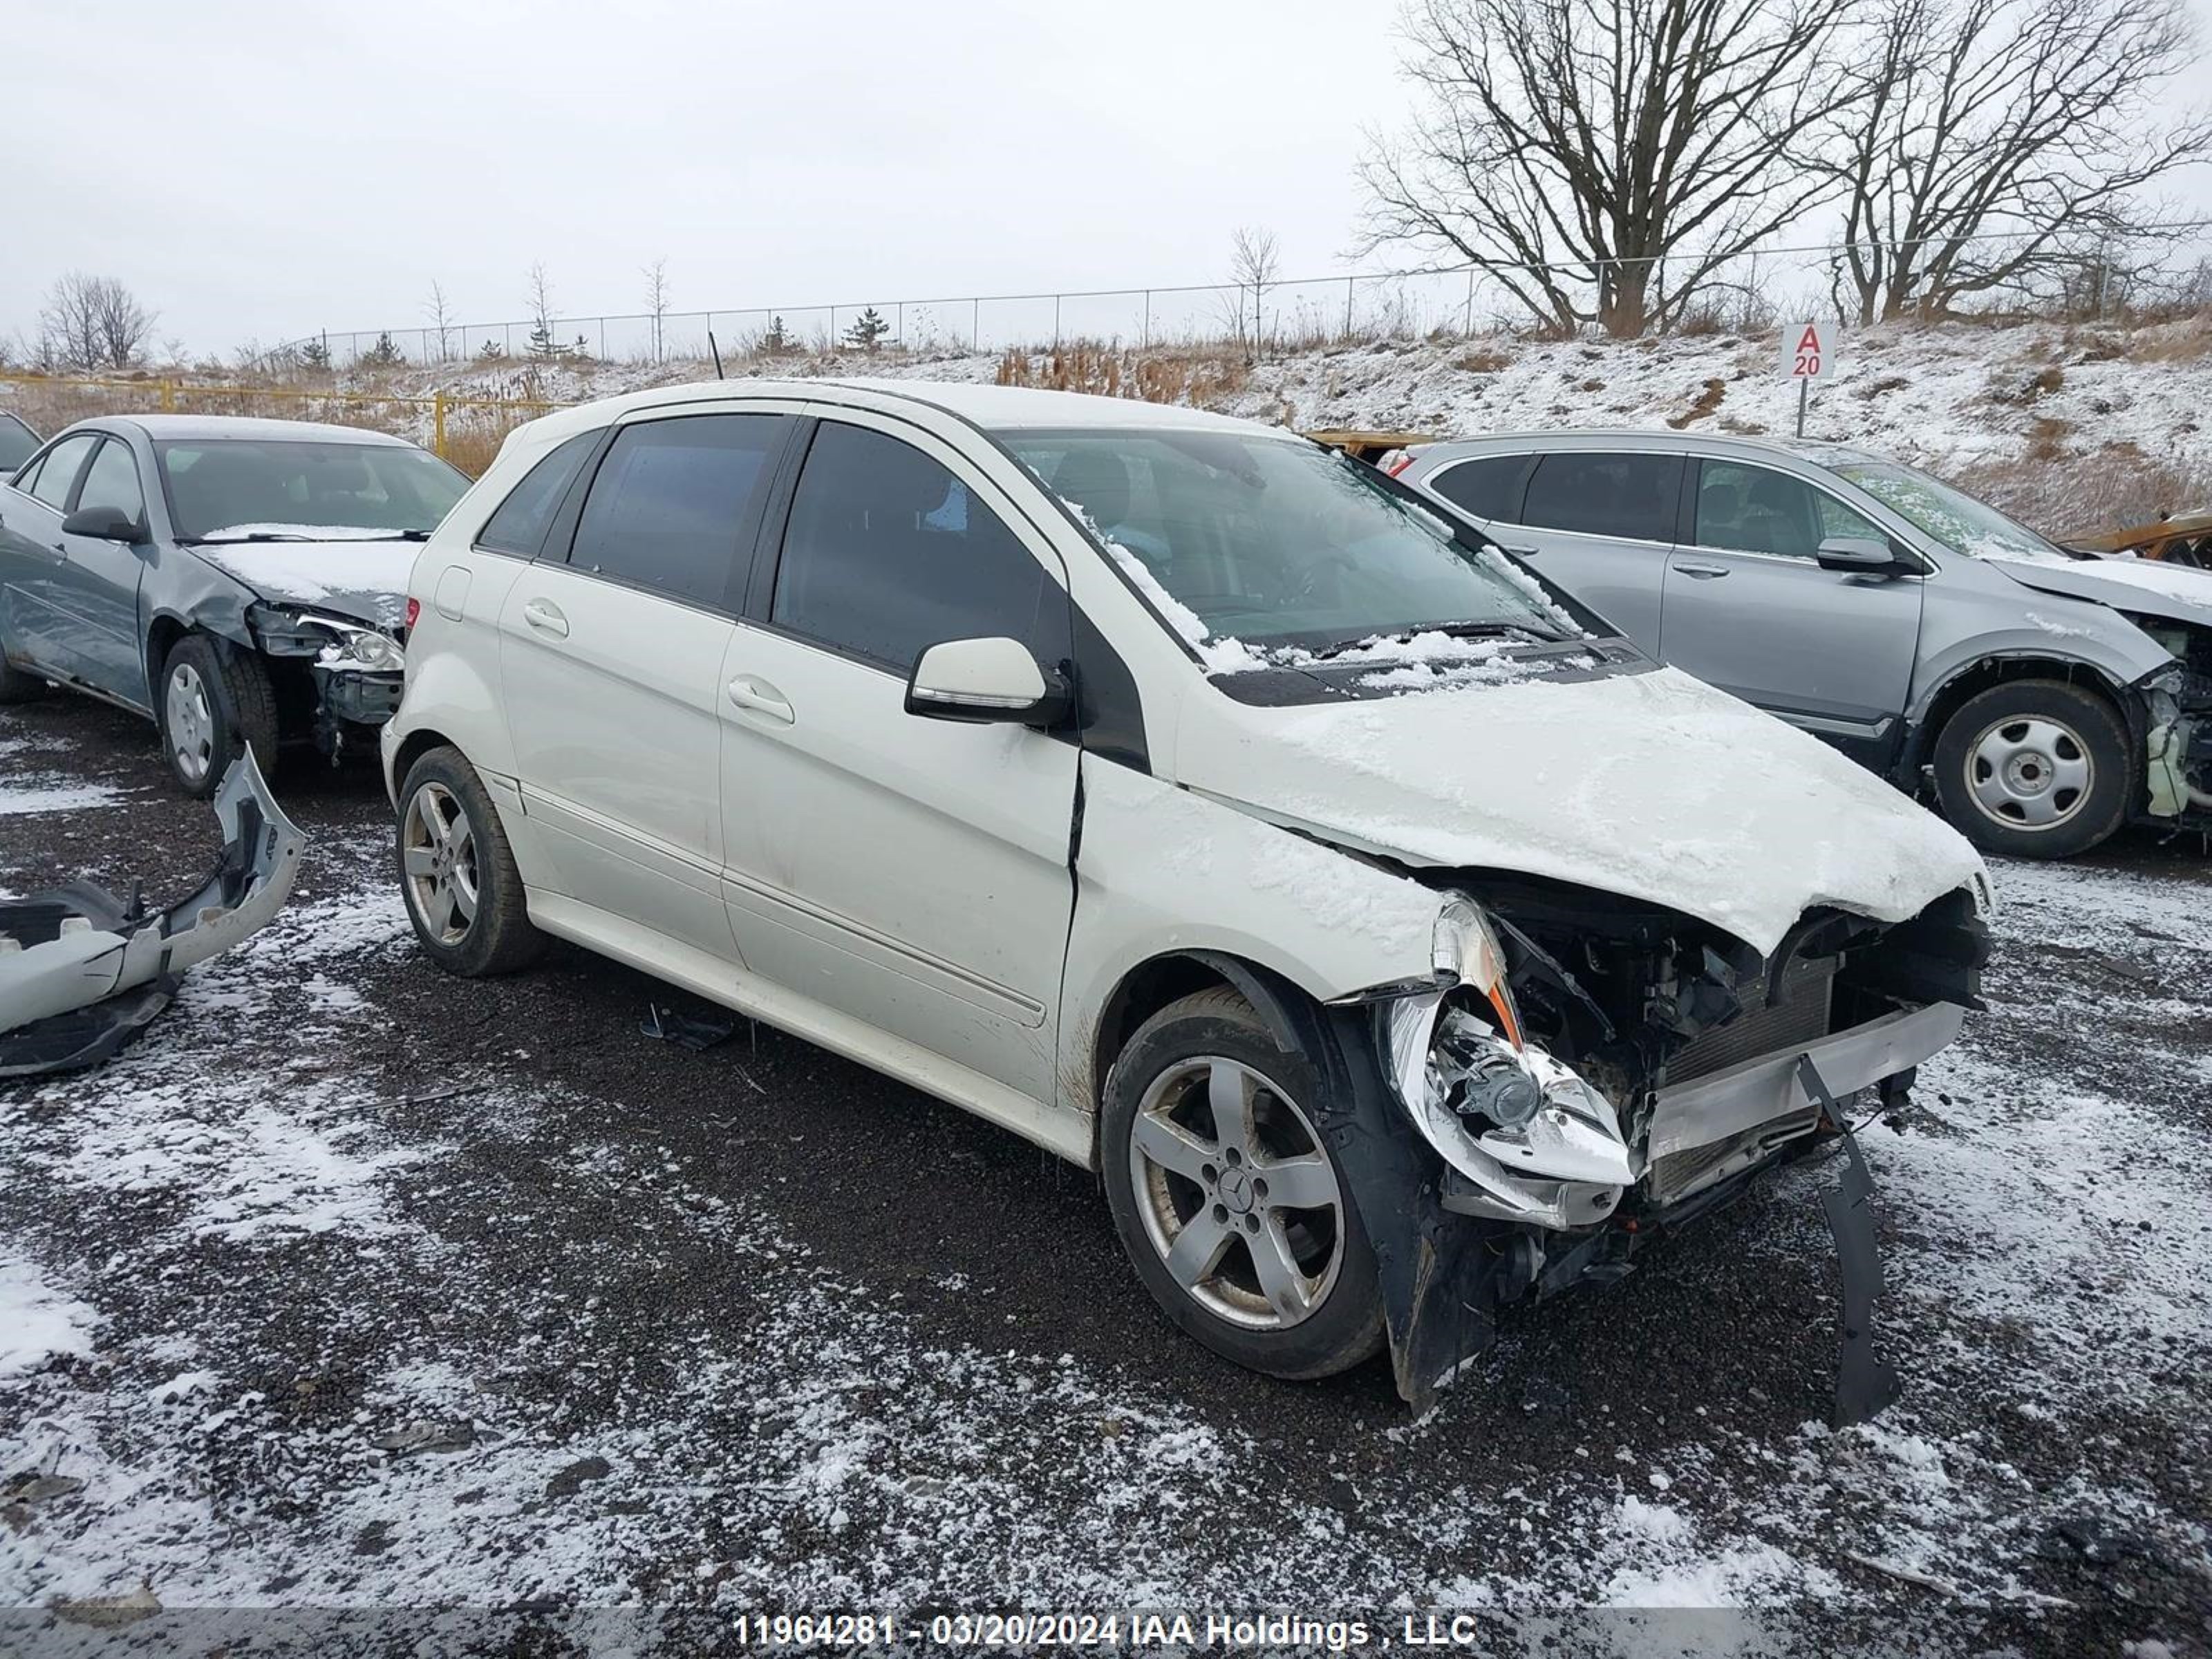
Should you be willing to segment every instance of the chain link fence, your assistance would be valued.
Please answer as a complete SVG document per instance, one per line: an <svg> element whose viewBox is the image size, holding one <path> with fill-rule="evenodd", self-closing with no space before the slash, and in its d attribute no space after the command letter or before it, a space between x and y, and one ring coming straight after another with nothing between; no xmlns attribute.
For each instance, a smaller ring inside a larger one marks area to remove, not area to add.
<svg viewBox="0 0 2212 1659"><path fill-rule="evenodd" d="M646 362L665 360L815 354L864 345L858 331L881 328L876 346L918 355L1032 349L1079 340L1150 349L1238 342L1268 349L1348 342L1467 337L1531 325L1508 281L1542 269L1594 296L1601 272L1583 263L1509 270L1465 265L1293 279L929 298L896 298L676 311L581 313L322 331L277 348L278 355L326 356L333 367L584 359ZM2147 306L2203 305L2212 298L2212 221L2152 225L2126 236L2072 240L2001 288L1972 297L1975 308L2089 320L2118 317ZM1738 256L1704 276L1676 330L1747 331L1785 320L1856 320L1859 306L1839 276L1843 244L1778 247ZM1653 296L1666 296L1669 277L1705 265L1701 252L1644 263ZM1967 240L1995 248L2039 231Z"/></svg>

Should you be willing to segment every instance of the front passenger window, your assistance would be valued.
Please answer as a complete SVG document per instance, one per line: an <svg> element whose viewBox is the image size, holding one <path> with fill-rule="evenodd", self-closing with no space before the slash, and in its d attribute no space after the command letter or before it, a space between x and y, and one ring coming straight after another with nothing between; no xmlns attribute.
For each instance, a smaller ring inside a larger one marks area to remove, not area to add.
<svg viewBox="0 0 2212 1659"><path fill-rule="evenodd" d="M1814 560L1820 541L1832 535L1887 539L1884 533L1847 506L1799 479L1765 467L1711 460L1703 462L1698 494L1694 542L1712 550L1761 553Z"/></svg>
<svg viewBox="0 0 2212 1659"><path fill-rule="evenodd" d="M77 500L77 509L111 508L135 522L143 520L144 500L136 463L127 443L112 438L103 444L87 472Z"/></svg>
<svg viewBox="0 0 2212 1659"><path fill-rule="evenodd" d="M775 624L829 646L905 672L928 646L954 639L1005 636L1029 644L1048 665L1066 654L1066 596L1023 543L947 469L908 443L863 428L826 421L816 430L793 501L770 613Z"/></svg>

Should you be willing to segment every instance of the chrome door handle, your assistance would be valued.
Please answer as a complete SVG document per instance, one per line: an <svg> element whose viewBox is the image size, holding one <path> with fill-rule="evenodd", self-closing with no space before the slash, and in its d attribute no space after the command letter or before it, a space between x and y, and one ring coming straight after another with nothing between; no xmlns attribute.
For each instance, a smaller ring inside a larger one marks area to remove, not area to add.
<svg viewBox="0 0 2212 1659"><path fill-rule="evenodd" d="M1698 562L1675 561L1671 568L1678 572L1702 580L1724 577L1730 574L1730 568L1722 564Z"/></svg>
<svg viewBox="0 0 2212 1659"><path fill-rule="evenodd" d="M567 619L557 605L544 599L532 599L526 603L522 609L523 620L532 629L556 637L566 637L570 630Z"/></svg>
<svg viewBox="0 0 2212 1659"><path fill-rule="evenodd" d="M795 718L792 705L773 686L754 676L742 675L727 683L726 692L731 702L737 707L784 724L793 724Z"/></svg>

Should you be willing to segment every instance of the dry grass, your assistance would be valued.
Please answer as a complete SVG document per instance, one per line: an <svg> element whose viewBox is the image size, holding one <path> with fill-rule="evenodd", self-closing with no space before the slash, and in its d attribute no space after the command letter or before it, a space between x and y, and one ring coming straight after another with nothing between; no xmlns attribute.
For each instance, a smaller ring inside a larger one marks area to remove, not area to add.
<svg viewBox="0 0 2212 1659"><path fill-rule="evenodd" d="M1074 341L1041 353L1011 349L1002 356L994 374L997 384L1134 398L1152 403L1209 406L1241 391L1249 380L1249 366L1235 349L1176 347L1139 350L1091 341Z"/></svg>
<svg viewBox="0 0 2212 1659"><path fill-rule="evenodd" d="M1967 465L1945 470L1947 479L2042 532L2060 538L2153 521L2163 514L2192 510L2212 501L2212 465L2181 464L2146 455L2133 444L2121 443L2090 451Z"/></svg>
<svg viewBox="0 0 2212 1659"><path fill-rule="evenodd" d="M1681 415L1667 418L1666 425L1679 430L1711 416L1717 410L1726 396L1726 382L1718 379L1707 379L1691 408Z"/></svg>
<svg viewBox="0 0 2212 1659"><path fill-rule="evenodd" d="M1455 367L1468 373L1487 374L1500 373L1512 365L1514 359L1511 355L1495 347L1485 345L1471 349L1457 360Z"/></svg>

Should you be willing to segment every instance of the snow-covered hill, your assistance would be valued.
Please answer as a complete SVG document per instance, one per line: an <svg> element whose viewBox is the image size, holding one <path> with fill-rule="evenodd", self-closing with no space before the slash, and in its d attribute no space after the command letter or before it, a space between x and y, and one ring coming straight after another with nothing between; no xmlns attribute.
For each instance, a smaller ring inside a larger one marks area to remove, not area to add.
<svg viewBox="0 0 2212 1659"><path fill-rule="evenodd" d="M2055 324L1893 325L1844 333L1836 375L1813 392L1807 435L1847 441L1930 466L2052 532L2076 531L2212 504L2212 434L2203 424L2212 398L2212 317L2128 329L2070 327ZM1148 351L1082 345L1014 358L990 353L909 356L892 352L748 360L730 365L732 376L843 374L988 381L1019 371L1033 384L1134 394L1139 387L1239 415L1305 428L1358 427L1453 434L1588 426L1697 426L1743 434L1787 434L1794 428L1796 387L1782 375L1778 338L1768 335L1535 342L1504 335L1445 342L1377 342L1280 351L1249 365L1232 349L1173 347ZM578 400L713 374L711 362L609 362L445 366L379 377L383 386Z"/></svg>

